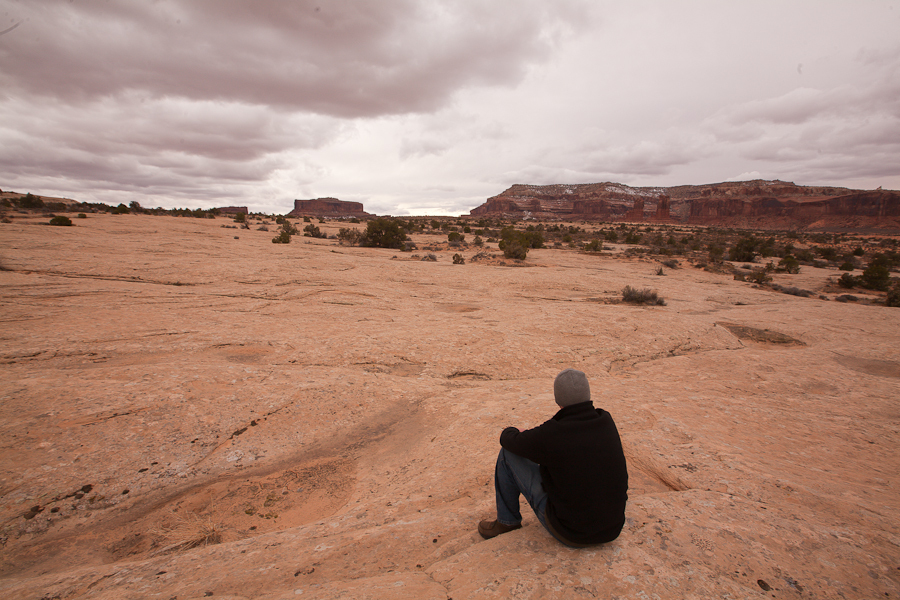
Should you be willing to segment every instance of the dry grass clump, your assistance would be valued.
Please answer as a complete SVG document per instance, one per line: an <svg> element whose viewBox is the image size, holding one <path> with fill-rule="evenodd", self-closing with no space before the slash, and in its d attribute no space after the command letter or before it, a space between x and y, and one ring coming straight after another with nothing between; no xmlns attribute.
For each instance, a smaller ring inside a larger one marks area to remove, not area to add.
<svg viewBox="0 0 900 600"><path fill-rule="evenodd" d="M815 293L811 291L791 286L784 286L777 284L772 284L771 288L776 291L787 294L807 298L811 297L815 295Z"/></svg>
<svg viewBox="0 0 900 600"><path fill-rule="evenodd" d="M160 536L167 544L154 553L158 554L166 554L222 543L224 534L224 527L221 523L214 521L211 516L203 517L195 513L191 513L186 516L175 515L174 524L161 526L151 531L155 535Z"/></svg>
<svg viewBox="0 0 900 600"><path fill-rule="evenodd" d="M659 296L656 291L648 289L639 289L626 285L622 293L622 301L634 304L644 304L664 306L666 304L663 298Z"/></svg>

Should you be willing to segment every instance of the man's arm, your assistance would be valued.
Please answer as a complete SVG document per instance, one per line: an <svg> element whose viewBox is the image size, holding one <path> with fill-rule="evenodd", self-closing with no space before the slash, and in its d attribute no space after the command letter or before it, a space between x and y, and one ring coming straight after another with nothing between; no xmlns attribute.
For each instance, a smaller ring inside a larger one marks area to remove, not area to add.
<svg viewBox="0 0 900 600"><path fill-rule="evenodd" d="M541 464L544 458L543 445L543 425L538 427L523 431L521 431L515 427L508 427L503 430L500 437L500 443L503 448L513 453L538 463Z"/></svg>

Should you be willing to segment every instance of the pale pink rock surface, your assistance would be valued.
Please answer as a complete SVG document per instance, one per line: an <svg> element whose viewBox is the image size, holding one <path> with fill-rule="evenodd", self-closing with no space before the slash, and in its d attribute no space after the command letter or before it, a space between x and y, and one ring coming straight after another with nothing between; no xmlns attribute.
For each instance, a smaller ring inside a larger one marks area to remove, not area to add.
<svg viewBox="0 0 900 600"><path fill-rule="evenodd" d="M454 249L437 252L438 262L423 262L397 251L341 247L335 241L296 237L290 245L272 244L273 232L221 228L231 220L92 214L69 228L43 227L44 219L17 218L0 228L0 297L5 328L0 339L0 518L2 522L0 597L16 598L264 598L786 598L884 598L900 596L899 310L788 296L692 268L671 269L659 278L651 261L587 255L568 250L533 250L521 267L475 262L453 266ZM596 404L613 413L628 453L631 485L626 527L619 540L590 550L572 550L555 543L526 510L525 528L485 542L475 533L476 520L493 516L492 470L503 426L534 426L553 414L552 379L568 365L589 375ZM638 307L616 303L625 285L658 289L667 306ZM778 275L778 282L819 292L836 272L804 267L799 276ZM738 336L750 328L783 334L798 343L769 343ZM333 235L341 224L322 223L322 230ZM420 246L438 238L417 236Z"/></svg>

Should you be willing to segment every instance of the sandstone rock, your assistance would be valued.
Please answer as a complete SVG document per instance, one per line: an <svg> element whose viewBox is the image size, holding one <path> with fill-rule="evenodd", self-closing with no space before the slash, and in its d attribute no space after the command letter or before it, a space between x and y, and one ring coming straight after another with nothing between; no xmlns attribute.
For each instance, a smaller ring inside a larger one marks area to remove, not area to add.
<svg viewBox="0 0 900 600"><path fill-rule="evenodd" d="M248 230L236 240L214 220L142 215L96 215L72 228L50 228L26 215L0 227L0 300L6 326L0 340L0 598L256 598L641 598L893 598L900 594L900 463L896 400L900 395L900 328L897 309L778 294L699 269L674 269L660 279L643 260L549 249L533 249L519 269L474 260L454 267L450 250L438 251L438 262L395 259L396 251L339 246L333 240L306 238L273 246L270 233ZM626 529L616 542L579 551L558 545L526 510L524 528L485 542L474 526L493 512L492 471L502 427L536 425L553 414L552 376L570 365L589 375L596 404L613 413L626 449L631 477ZM665 308L619 304L623 286L654 286L667 301ZM799 276L776 274L776 281L820 292L834 271L804 267ZM333 234L341 225L322 223Z"/></svg>
<svg viewBox="0 0 900 600"><path fill-rule="evenodd" d="M644 199L641 197L635 197L633 208L626 213L623 220L630 222L642 222L644 219Z"/></svg>
<svg viewBox="0 0 900 600"><path fill-rule="evenodd" d="M335 198L320 198L309 200L294 200L294 210L289 212L287 216L296 217L308 216L325 217L352 217L363 218L373 216L364 211L363 204L358 202L354 202L342 201Z"/></svg>
<svg viewBox="0 0 900 600"><path fill-rule="evenodd" d="M670 199L667 195L663 194L658 197L656 211L652 219L653 222L662 223L673 223L674 221L670 212Z"/></svg>
<svg viewBox="0 0 900 600"><path fill-rule="evenodd" d="M226 215L231 214L249 214L248 208L245 206L228 206L218 208L219 212Z"/></svg>
<svg viewBox="0 0 900 600"><path fill-rule="evenodd" d="M515 185L469 212L473 216L495 215L516 218L670 222L748 228L792 229L803 228L833 229L900 230L900 193L882 190L864 191L818 186L799 186L789 182L756 180L747 182L729 182L697 186L649 187L631 187L614 183L559 185ZM649 219L644 218L644 204L649 201L655 203L654 215Z"/></svg>

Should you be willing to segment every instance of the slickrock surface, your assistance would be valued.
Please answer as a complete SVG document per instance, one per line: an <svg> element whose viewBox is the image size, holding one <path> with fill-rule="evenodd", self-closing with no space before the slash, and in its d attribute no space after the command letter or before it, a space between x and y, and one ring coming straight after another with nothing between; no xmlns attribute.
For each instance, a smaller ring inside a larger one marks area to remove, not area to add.
<svg viewBox="0 0 900 600"><path fill-rule="evenodd" d="M334 240L294 237L292 244L271 244L273 232L221 228L231 220L94 214L70 227L47 227L25 217L0 226L0 294L2 314L0 381L0 597L29 599L110 598L315 598L900 598L900 310L779 294L686 266L657 277L655 262L564 250L532 250L521 267L490 261L452 265L453 250L437 252L438 262L416 261L409 253L338 246ZM578 551L556 544L527 509L523 529L484 542L474 525L493 514L493 467L503 426L534 426L553 415L552 379L569 365L589 375L595 403L613 413L626 446L631 480L627 525L618 541ZM776 282L819 291L836 272L804 267L799 276L776 275ZM618 303L624 285L657 289L667 306L641 307Z"/></svg>

